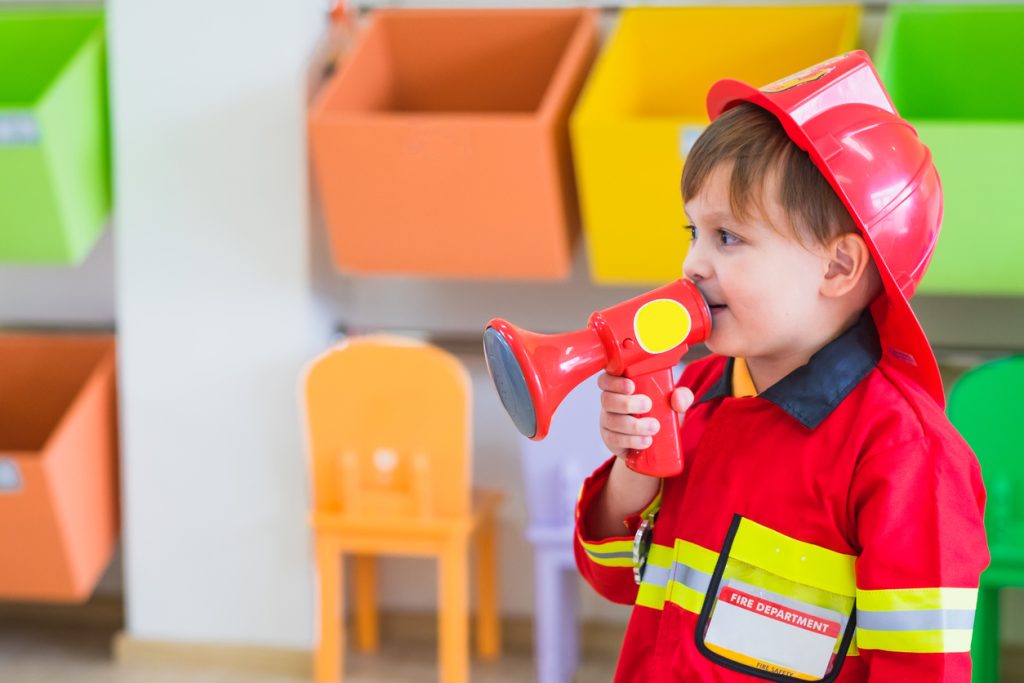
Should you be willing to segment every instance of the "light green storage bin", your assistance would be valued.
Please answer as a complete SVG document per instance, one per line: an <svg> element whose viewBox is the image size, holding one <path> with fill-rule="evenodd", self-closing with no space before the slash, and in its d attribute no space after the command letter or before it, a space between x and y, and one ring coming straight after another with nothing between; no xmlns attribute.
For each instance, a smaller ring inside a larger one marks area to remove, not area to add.
<svg viewBox="0 0 1024 683"><path fill-rule="evenodd" d="M111 206L111 189L103 12L90 9L64 8L40 10L0 10L0 263L78 264L87 254L106 224Z"/></svg>
<svg viewBox="0 0 1024 683"><path fill-rule="evenodd" d="M880 40L875 62L899 112L913 124L934 155L944 190L944 220L935 255L918 291L926 293L980 296L1024 296L1024 84L1024 5L906 5L891 6Z"/></svg>

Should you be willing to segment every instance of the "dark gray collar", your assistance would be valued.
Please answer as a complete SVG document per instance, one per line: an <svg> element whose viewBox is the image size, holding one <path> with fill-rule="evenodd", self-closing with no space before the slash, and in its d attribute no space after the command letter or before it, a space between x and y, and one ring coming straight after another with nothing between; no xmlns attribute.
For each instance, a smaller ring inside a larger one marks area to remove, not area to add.
<svg viewBox="0 0 1024 683"><path fill-rule="evenodd" d="M757 396L775 404L808 429L815 429L876 365L881 357L881 348L876 327L869 312L865 310L857 322L838 337L815 353L804 366L798 368ZM732 379L734 359L728 358L721 377L696 400L697 404L722 397L732 396Z"/></svg>

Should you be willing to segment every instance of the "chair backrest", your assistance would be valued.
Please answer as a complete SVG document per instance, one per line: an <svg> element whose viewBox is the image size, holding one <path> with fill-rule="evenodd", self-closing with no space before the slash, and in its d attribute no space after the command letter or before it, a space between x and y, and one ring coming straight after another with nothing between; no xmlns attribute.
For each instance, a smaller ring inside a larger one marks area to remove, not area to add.
<svg viewBox="0 0 1024 683"><path fill-rule="evenodd" d="M308 445L311 461L315 510L353 517L396 516L425 517L449 517L467 514L470 505L471 461L471 386L467 371L452 355L426 343L388 335L351 338L317 357L308 368L304 384Z"/></svg>
<svg viewBox="0 0 1024 683"><path fill-rule="evenodd" d="M530 524L547 527L572 525L575 502L584 479L610 454L600 437L599 428L600 406L600 391L597 387L596 377L591 377L571 391L556 410L548 436L543 441L534 441L520 436L520 444Z"/></svg>
<svg viewBox="0 0 1024 683"><path fill-rule="evenodd" d="M947 410L950 420L972 447L979 460L988 496L986 508L986 524L992 544L1000 544L1012 540L1024 540L1024 456L1024 356L1015 356L985 363L964 374L953 386L949 398Z"/></svg>

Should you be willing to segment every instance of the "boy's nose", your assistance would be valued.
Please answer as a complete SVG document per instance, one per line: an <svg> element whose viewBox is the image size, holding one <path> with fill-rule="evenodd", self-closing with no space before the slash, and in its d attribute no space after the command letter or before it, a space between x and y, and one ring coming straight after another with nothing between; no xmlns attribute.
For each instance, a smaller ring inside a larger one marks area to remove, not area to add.
<svg viewBox="0 0 1024 683"><path fill-rule="evenodd" d="M683 276L692 281L698 282L707 278L710 276L710 267L708 261L700 254L696 244L691 244L690 248L683 262Z"/></svg>

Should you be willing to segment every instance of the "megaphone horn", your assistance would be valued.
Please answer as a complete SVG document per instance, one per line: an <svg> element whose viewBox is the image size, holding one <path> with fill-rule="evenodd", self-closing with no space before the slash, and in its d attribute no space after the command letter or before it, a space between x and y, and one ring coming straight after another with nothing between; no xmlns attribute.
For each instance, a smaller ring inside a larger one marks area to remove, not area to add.
<svg viewBox="0 0 1024 683"><path fill-rule="evenodd" d="M485 359L502 403L520 432L531 439L540 440L547 435L553 413L568 393L583 380L599 371L607 365L607 355L599 336L589 328L561 334L541 334L527 331L501 319L491 321L484 335Z"/></svg>

